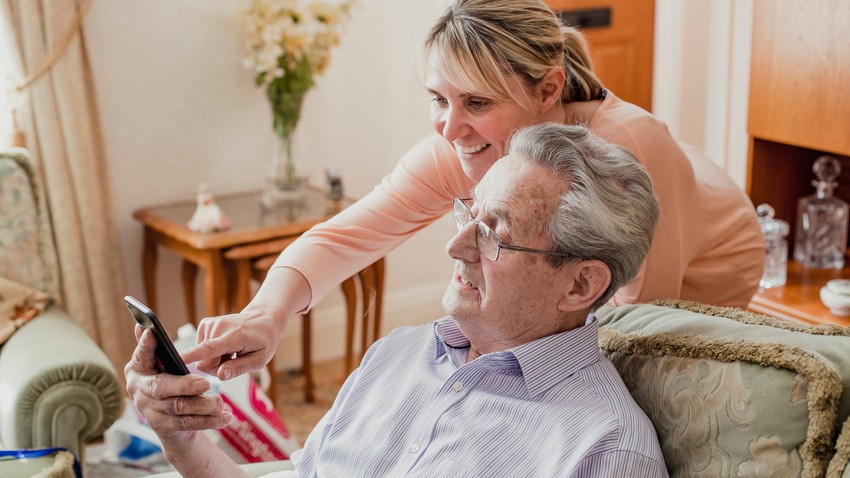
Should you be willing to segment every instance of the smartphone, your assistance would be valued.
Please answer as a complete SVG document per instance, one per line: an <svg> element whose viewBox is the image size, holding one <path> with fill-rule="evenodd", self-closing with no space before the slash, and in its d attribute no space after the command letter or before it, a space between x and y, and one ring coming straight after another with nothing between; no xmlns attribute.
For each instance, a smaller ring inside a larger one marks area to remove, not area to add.
<svg viewBox="0 0 850 478"><path fill-rule="evenodd" d="M165 369L165 372L174 375L187 375L190 373L185 363L182 359L156 316L152 310L141 302L131 296L125 296L124 299L127 306L137 323L146 329L153 329L153 333L156 339L156 347L155 354Z"/></svg>

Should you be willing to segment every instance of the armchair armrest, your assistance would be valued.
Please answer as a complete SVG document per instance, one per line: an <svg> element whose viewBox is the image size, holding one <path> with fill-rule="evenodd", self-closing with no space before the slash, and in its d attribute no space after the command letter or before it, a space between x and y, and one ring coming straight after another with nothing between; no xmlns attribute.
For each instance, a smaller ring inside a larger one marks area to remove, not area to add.
<svg viewBox="0 0 850 478"><path fill-rule="evenodd" d="M120 416L123 395L117 375L110 361L89 336L60 309L51 306L16 332L0 350L0 440L6 447L23 448L54 446L69 448L82 460L85 443L100 434Z"/></svg>

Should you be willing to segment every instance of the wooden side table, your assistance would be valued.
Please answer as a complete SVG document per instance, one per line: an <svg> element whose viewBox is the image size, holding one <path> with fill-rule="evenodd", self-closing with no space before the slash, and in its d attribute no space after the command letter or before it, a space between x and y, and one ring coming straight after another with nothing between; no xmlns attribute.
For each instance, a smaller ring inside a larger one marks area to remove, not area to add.
<svg viewBox="0 0 850 478"><path fill-rule="evenodd" d="M182 281L189 320L196 324L197 318L194 303L194 282L199 268L204 272L204 298L207 315L213 316L223 314L229 309L226 264L223 253L231 248L256 243L297 238L314 225L333 216L335 211L327 211L324 192L311 188L303 205L282 207L270 212L263 211L260 207L261 192L257 191L220 196L216 198L216 204L230 217L231 225L228 231L206 234L198 233L188 229L187 224L196 207L194 199L137 210L132 216L144 225L144 242L142 260L145 291L148 305L156 310L157 298L155 275L160 247L170 250L183 259ZM343 207L352 204L352 200L344 200Z"/></svg>
<svg viewBox="0 0 850 478"><path fill-rule="evenodd" d="M260 206L261 192L257 191L218 196L215 201L231 220L230 230L216 233L202 234L189 230L187 225L196 207L194 199L136 210L133 215L144 227L144 243L142 257L144 284L147 304L157 311L156 270L160 248L168 249L182 258L182 286L189 320L196 325L198 321L194 298L194 288L199 268L204 272L203 289L207 315L214 316L229 312L238 304L245 304L249 300L245 279L245 265L250 267L251 261L279 252L314 225L333 216L339 209L327 210L324 192L317 189L310 189L304 204L283 206L272 211L264 211ZM372 310L375 332L372 340L378 339L382 298L384 261L382 259L357 274L364 288L376 291ZM351 318L355 316L356 304L348 301L347 337L353 337ZM347 345L346 356L346 370L352 369L352 354ZM345 198L340 206L346 207L354 201ZM364 333L363 352L368 347Z"/></svg>
<svg viewBox="0 0 850 478"><path fill-rule="evenodd" d="M825 324L831 324L846 327L850 326L850 317L844 317L833 314L823 304L820 299L820 288L832 279L850 279L850 269L806 269L798 262L789 260L787 272L787 281L785 286L767 289L760 289L752 299L748 306L750 310L780 318L804 323L812 325Z"/></svg>

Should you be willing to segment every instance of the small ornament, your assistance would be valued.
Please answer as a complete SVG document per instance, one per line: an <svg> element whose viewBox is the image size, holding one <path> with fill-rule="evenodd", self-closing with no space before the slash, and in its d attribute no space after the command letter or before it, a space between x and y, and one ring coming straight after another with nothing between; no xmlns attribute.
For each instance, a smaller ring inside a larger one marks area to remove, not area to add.
<svg viewBox="0 0 850 478"><path fill-rule="evenodd" d="M820 293L821 300L831 313L840 316L850 316L850 280L842 279L829 280L826 285L821 288Z"/></svg>
<svg viewBox="0 0 850 478"><path fill-rule="evenodd" d="M190 230L201 233L209 233L227 230L230 226L230 220L214 201L213 197L205 183L201 183L198 189L197 200L197 207L193 215L188 224Z"/></svg>
<svg viewBox="0 0 850 478"><path fill-rule="evenodd" d="M343 195L343 188L342 181L337 168L333 167L326 170L327 184L327 209L331 212L338 212L341 210Z"/></svg>

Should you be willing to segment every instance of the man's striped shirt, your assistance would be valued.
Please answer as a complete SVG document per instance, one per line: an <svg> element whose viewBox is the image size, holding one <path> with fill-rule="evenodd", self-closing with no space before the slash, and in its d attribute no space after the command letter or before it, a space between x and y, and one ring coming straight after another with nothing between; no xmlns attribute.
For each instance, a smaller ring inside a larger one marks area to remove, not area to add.
<svg viewBox="0 0 850 478"><path fill-rule="evenodd" d="M585 325L569 331L545 337L505 351L486 354L466 364L469 342L452 318L444 318L430 325L397 329L370 347L358 369L347 379L330 410L311 433L304 448L291 456L300 477L431 477L454 476L483 477L665 477L667 473L653 426L635 403L612 364L597 349L597 320L591 316Z"/></svg>

